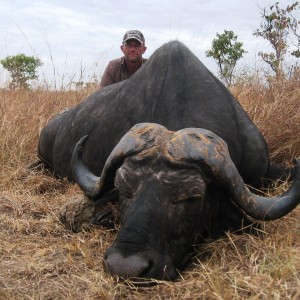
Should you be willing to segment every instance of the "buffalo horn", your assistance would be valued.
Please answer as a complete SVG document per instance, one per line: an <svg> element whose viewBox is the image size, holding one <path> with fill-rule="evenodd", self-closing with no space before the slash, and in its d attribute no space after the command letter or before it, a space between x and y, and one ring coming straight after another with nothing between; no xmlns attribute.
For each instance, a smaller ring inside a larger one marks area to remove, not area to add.
<svg viewBox="0 0 300 300"><path fill-rule="evenodd" d="M148 123L143 123L135 125L129 132L127 132L113 150L107 159L104 166L100 177L95 176L84 162L83 155L84 147L89 136L82 137L76 145L73 151L71 165L75 181L79 186L85 195L89 198L96 201L107 191L113 188L116 170L121 166L126 157L145 151L147 154L147 149L154 147L156 144L156 138L161 135L160 133L166 131L165 127L159 125Z"/></svg>
<svg viewBox="0 0 300 300"><path fill-rule="evenodd" d="M240 207L246 214L257 220L272 220L280 218L288 213L296 207L300 202L300 159L294 159L295 169L293 178L293 182L289 190L278 196L272 197L264 197L254 194L248 189L239 173L230 157L226 143L221 138L209 131L191 128L179 131L178 133L183 145L184 160L193 162L210 173L213 179L217 180L217 183L221 185L225 188L230 191L234 203Z"/></svg>
<svg viewBox="0 0 300 300"><path fill-rule="evenodd" d="M264 197L251 193L249 189L246 186L234 165L229 169L225 170L224 174L228 180L224 180L227 186L230 191L235 203L245 211L245 213L257 220L262 220L266 221L273 220L280 218L292 211L300 202L300 159L294 159L295 171L293 177L293 181L291 187L287 191L280 195L272 197Z"/></svg>

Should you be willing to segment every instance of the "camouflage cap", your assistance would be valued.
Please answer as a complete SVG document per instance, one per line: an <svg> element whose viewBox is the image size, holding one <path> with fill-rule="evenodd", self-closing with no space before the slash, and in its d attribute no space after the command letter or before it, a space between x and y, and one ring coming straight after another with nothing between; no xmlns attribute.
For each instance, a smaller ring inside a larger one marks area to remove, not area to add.
<svg viewBox="0 0 300 300"><path fill-rule="evenodd" d="M127 40L131 39L134 39L143 44L145 44L145 40L143 34L138 30L130 30L128 31L124 34L123 41L124 44Z"/></svg>

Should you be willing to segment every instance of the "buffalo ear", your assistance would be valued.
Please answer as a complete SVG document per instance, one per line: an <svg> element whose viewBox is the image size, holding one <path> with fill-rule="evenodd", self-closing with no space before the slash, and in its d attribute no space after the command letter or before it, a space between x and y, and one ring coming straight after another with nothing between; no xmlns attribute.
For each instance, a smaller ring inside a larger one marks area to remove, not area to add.
<svg viewBox="0 0 300 300"><path fill-rule="evenodd" d="M83 137L76 145L73 152L71 163L74 178L76 182L87 197L95 201L99 200L104 193L110 190L114 187L114 180L117 169L119 168L127 157L140 153L147 155L149 149L155 147L157 144L157 140L161 135L162 132L166 131L166 128L160 125L151 123L142 123L134 126L130 131L126 133L113 150L107 159L104 166L100 177L98 177L93 174L85 163L83 157L84 146L88 140L87 136Z"/></svg>

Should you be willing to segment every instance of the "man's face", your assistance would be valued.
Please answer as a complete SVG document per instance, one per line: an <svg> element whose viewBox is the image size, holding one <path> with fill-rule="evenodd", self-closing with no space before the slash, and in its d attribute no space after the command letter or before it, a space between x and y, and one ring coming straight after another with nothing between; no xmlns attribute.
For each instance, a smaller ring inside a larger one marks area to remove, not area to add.
<svg viewBox="0 0 300 300"><path fill-rule="evenodd" d="M121 44L121 51L124 53L126 61L128 61L132 63L136 63L141 61L142 57L142 56L145 52L147 48L142 44L136 40L134 39L129 39L131 40L127 40L122 46Z"/></svg>

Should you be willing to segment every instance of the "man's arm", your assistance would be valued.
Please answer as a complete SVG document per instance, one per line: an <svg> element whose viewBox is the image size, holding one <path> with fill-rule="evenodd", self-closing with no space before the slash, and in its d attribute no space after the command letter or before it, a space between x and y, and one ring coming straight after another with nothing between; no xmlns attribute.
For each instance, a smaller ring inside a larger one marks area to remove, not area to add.
<svg viewBox="0 0 300 300"><path fill-rule="evenodd" d="M100 89L108 85L115 83L114 76L113 77L114 72L113 67L111 62L109 62L109 63L105 69L105 70L101 78L100 84L98 86Z"/></svg>

